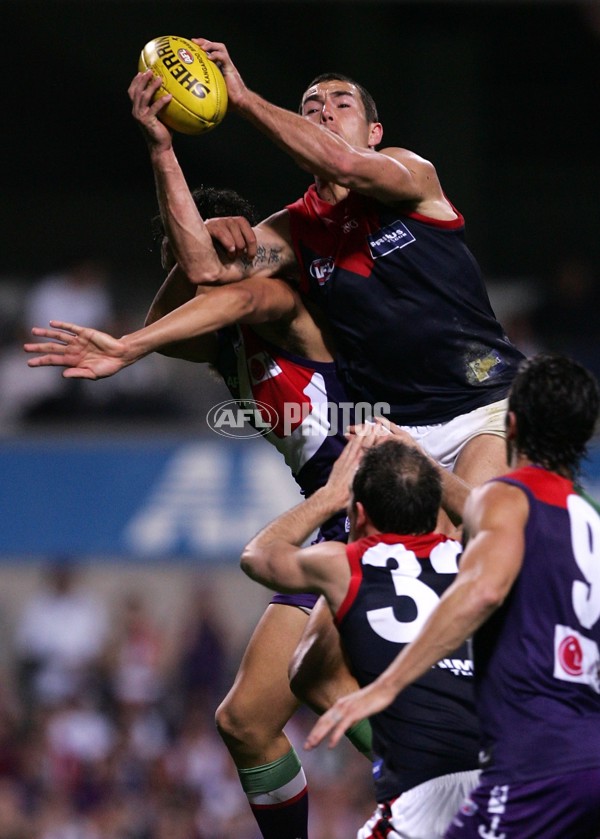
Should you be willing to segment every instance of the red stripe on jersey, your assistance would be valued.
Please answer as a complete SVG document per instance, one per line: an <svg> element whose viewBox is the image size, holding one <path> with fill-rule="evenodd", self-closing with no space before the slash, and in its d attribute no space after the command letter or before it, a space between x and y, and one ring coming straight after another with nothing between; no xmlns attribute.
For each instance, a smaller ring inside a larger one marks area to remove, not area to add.
<svg viewBox="0 0 600 839"><path fill-rule="evenodd" d="M351 577L346 595L334 617L334 622L337 626L348 611L355 599L362 580L362 566L360 561L363 553L362 544L363 539L352 543L346 546L346 552L351 572Z"/></svg>
<svg viewBox="0 0 600 839"><path fill-rule="evenodd" d="M574 493L574 487L572 481L538 466L531 465L509 473L496 479L505 483L520 482L530 489L537 500L557 507L566 508L568 496Z"/></svg>

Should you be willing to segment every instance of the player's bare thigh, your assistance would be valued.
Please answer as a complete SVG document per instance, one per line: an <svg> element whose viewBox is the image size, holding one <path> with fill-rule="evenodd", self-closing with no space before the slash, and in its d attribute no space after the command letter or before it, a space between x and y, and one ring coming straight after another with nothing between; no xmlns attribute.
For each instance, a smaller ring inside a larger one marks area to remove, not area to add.
<svg viewBox="0 0 600 839"><path fill-rule="evenodd" d="M288 666L308 620L307 614L299 608L293 606L270 604L265 611L255 629L246 649L233 685L217 711L217 722L221 735L232 752L239 767L255 765L277 759L284 746L279 740L284 727L299 705L289 686Z"/></svg>
<svg viewBox="0 0 600 839"><path fill-rule="evenodd" d="M481 484L490 479L508 471L506 444L505 438L495 434L487 434L483 433L476 436L469 440L460 452L455 465L454 472L467 483L474 486Z"/></svg>

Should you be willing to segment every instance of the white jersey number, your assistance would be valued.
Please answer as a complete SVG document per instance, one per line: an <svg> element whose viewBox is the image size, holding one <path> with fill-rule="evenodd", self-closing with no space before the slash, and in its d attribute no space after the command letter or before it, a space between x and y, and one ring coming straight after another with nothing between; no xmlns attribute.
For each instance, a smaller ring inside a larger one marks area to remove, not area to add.
<svg viewBox="0 0 600 839"><path fill-rule="evenodd" d="M584 499L577 495L569 495L567 505L570 518L572 550L576 561L587 582L578 580L574 581L572 591L572 602L575 613L581 625L589 631L600 618L600 518L594 509Z"/></svg>
<svg viewBox="0 0 600 839"><path fill-rule="evenodd" d="M439 601L439 597L431 587L419 579L422 567L414 552L406 549L401 543L391 545L379 543L365 552L361 560L363 564L378 567L386 567L390 558L396 559L397 567L389 569L396 593L400 597L409 597L414 603L414 617L407 621L398 621L391 606L367 611L367 619L374 632L384 639L393 643L408 643L414 639ZM458 569L458 557L462 549L459 542L448 540L435 546L430 555L431 564L436 572L457 574Z"/></svg>

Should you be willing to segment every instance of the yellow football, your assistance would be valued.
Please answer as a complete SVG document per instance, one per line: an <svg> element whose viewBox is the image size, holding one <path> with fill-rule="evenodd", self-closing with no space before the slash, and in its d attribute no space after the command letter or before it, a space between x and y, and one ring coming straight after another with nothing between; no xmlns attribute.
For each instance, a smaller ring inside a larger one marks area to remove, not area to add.
<svg viewBox="0 0 600 839"><path fill-rule="evenodd" d="M219 124L226 114L228 102L226 83L218 66L208 58L205 52L191 40L177 36L162 36L149 41L142 50L138 64L139 72L150 70L163 81L154 98L171 94L173 98L159 113L159 118L172 130L191 135L205 133Z"/></svg>

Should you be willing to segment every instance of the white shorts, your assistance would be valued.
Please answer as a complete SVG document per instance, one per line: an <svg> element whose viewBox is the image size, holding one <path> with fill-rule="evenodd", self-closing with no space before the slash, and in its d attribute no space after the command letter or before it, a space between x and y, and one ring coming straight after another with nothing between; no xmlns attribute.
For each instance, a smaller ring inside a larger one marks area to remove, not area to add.
<svg viewBox="0 0 600 839"><path fill-rule="evenodd" d="M431 425L409 426L400 426L406 431L418 442L427 453L444 468L453 471L457 459L463 447L472 439L482 434L491 434L505 438L505 419L508 406L508 399L503 399L454 418L448 422Z"/></svg>
<svg viewBox="0 0 600 839"><path fill-rule="evenodd" d="M480 773L478 769L464 772L448 774L425 782L407 791L386 805L379 805L372 816L358 832L356 839L370 839L374 836L390 839L441 839L460 807L463 801L478 783ZM377 827L378 833L372 833Z"/></svg>

